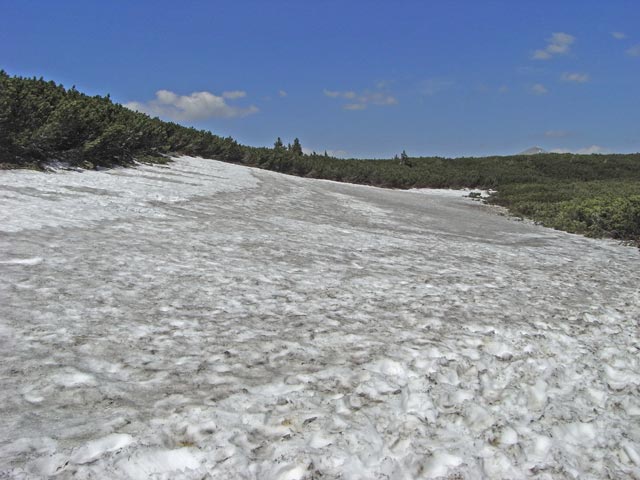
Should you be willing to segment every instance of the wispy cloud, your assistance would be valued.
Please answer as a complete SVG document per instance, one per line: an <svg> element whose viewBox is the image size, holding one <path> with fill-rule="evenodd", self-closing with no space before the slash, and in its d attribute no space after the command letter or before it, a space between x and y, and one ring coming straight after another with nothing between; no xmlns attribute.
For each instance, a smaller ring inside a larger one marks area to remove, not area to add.
<svg viewBox="0 0 640 480"><path fill-rule="evenodd" d="M367 104L371 104L383 106L394 105L398 103L397 99L393 96L389 94L382 92L365 92L365 94L359 97L358 96L358 100Z"/></svg>
<svg viewBox="0 0 640 480"><path fill-rule="evenodd" d="M638 44L633 46L626 51L628 55L633 56L640 56L640 44Z"/></svg>
<svg viewBox="0 0 640 480"><path fill-rule="evenodd" d="M333 91L325 89L323 92L327 97L334 98L339 98L352 99L356 98L357 94L353 91Z"/></svg>
<svg viewBox="0 0 640 480"><path fill-rule="evenodd" d="M398 102L394 96L388 93L381 91L374 91L366 90L361 93L357 93L351 90L343 91L323 90L324 95L330 98L349 100L343 107L346 110L365 110L369 105L386 106L396 105Z"/></svg>
<svg viewBox="0 0 640 480"><path fill-rule="evenodd" d="M229 118L246 116L258 112L258 108L252 105L248 107L240 107L229 105L226 101L246 97L246 91L228 91L219 96L206 91L194 92L189 95L179 95L168 90L158 90L155 99L145 102L139 102L135 101L123 104L127 108L154 116L158 116L178 120L201 120L206 118L217 117Z"/></svg>
<svg viewBox="0 0 640 480"><path fill-rule="evenodd" d="M234 99L243 98L247 95L245 91L237 90L233 90L235 91L226 91L222 93L222 97L226 99Z"/></svg>
<svg viewBox="0 0 640 480"><path fill-rule="evenodd" d="M569 132L562 130L549 130L544 133L545 137L554 138L563 138L569 136Z"/></svg>
<svg viewBox="0 0 640 480"><path fill-rule="evenodd" d="M566 82L581 83L585 83L589 81L590 77L587 73L572 73L566 72L561 75L561 80Z"/></svg>
<svg viewBox="0 0 640 480"><path fill-rule="evenodd" d="M563 55L569 53L571 46L575 41L575 37L569 34L561 32L551 34L553 35L547 39L547 44L544 49L539 49L534 51L532 58L538 60L547 60L557 55Z"/></svg>
<svg viewBox="0 0 640 480"><path fill-rule="evenodd" d="M285 97L289 94L284 90L279 90L278 93L279 97Z"/></svg>
<svg viewBox="0 0 640 480"><path fill-rule="evenodd" d="M537 83L532 86L530 90L534 94L539 95L543 95L548 93L548 92L547 88L543 85L539 83Z"/></svg>
<svg viewBox="0 0 640 480"><path fill-rule="evenodd" d="M619 40L626 39L627 37L626 33L615 31L613 32L611 32L612 37Z"/></svg>

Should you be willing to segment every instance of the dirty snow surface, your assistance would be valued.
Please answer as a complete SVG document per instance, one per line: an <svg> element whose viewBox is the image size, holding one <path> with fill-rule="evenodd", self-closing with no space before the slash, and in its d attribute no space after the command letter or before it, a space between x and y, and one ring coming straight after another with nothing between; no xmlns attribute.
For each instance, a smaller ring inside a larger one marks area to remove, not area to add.
<svg viewBox="0 0 640 480"><path fill-rule="evenodd" d="M170 165L92 172L0 171L0 478L306 479L517 478L640 478L639 254L637 249L561 233L508 218L455 192L401 192L290 177L217 162L184 157Z"/></svg>

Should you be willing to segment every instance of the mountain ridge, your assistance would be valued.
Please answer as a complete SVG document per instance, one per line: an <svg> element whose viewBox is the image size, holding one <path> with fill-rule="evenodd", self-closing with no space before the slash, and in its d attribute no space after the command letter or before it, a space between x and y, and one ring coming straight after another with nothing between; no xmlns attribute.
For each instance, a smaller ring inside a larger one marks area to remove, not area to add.
<svg viewBox="0 0 640 480"><path fill-rule="evenodd" d="M538 146L533 146L519 153L519 155L535 155L540 154L549 153L548 151Z"/></svg>

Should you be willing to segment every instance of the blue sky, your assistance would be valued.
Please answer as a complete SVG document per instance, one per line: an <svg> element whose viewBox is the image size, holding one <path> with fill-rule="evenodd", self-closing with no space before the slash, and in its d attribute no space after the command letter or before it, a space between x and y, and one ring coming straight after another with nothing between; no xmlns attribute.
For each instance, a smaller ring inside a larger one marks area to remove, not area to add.
<svg viewBox="0 0 640 480"><path fill-rule="evenodd" d="M623 152L640 151L640 4L637 0L491 1L474 0L420 1L162 1L62 1L0 0L0 66L10 74L43 76L92 94L111 94L112 98L131 107L235 138L250 145L271 145L277 135L290 142L297 135L305 148L333 152L343 156L388 157L405 149L411 155L461 156L515 153L536 144L550 150Z"/></svg>

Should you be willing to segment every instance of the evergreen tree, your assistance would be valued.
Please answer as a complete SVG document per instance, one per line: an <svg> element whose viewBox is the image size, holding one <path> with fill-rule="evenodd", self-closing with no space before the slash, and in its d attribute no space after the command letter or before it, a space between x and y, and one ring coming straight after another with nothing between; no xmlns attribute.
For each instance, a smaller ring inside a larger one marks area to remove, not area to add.
<svg viewBox="0 0 640 480"><path fill-rule="evenodd" d="M274 144L274 148L277 150L283 149L284 145L280 137L277 137L277 138Z"/></svg>
<svg viewBox="0 0 640 480"><path fill-rule="evenodd" d="M295 138L293 144L291 148L291 152L295 155L298 156L302 156L303 154L302 148L300 142L298 138Z"/></svg>

